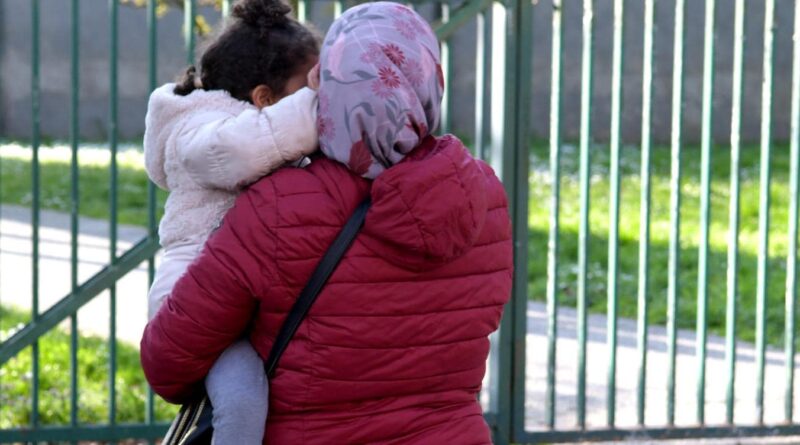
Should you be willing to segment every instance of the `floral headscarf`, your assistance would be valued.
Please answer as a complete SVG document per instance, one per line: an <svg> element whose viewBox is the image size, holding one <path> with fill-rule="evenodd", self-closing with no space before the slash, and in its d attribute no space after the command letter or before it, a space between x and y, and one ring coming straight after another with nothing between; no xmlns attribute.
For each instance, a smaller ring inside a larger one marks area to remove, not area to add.
<svg viewBox="0 0 800 445"><path fill-rule="evenodd" d="M411 9L397 3L377 2L362 5L349 9L333 24L324 41L321 56L318 129L321 149L326 156L346 164L350 170L363 177L373 179L387 168L399 162L438 126L444 85L439 60L439 47L437 39L427 22Z"/></svg>

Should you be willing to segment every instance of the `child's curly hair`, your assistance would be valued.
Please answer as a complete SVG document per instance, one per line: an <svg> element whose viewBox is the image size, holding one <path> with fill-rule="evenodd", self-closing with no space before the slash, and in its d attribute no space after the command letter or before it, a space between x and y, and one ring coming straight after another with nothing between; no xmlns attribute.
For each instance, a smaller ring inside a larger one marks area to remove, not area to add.
<svg viewBox="0 0 800 445"><path fill-rule="evenodd" d="M215 40L211 42L202 55L199 76L194 66L189 67L175 88L173 93L186 96L196 89L213 90L224 90L239 100L251 102L250 92L259 85L267 85L274 94L283 95L288 80L310 61L311 57L319 55L319 35L290 16L291 7L279 0L241 0L233 7L231 20Z"/></svg>

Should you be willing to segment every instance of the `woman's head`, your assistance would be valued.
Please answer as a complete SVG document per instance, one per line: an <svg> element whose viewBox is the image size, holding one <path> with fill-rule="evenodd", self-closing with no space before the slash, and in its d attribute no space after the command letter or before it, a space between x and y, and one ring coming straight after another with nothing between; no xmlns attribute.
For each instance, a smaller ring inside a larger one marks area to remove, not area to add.
<svg viewBox="0 0 800 445"><path fill-rule="evenodd" d="M199 75L192 66L175 89L175 94L186 95L199 88L206 90L225 90L237 99L254 103L259 106L269 105L304 86L307 72L317 62L319 53L319 41L316 34L288 15L292 9L280 0L241 0L233 7L231 20L217 37L206 48L201 58Z"/></svg>
<svg viewBox="0 0 800 445"><path fill-rule="evenodd" d="M426 21L410 8L396 3L376 2L351 8L334 22L324 41L321 54L320 101L318 124L321 150L329 157L345 164L356 174L373 179L387 168L399 162L438 126L444 85L439 59L439 46L435 35Z"/></svg>

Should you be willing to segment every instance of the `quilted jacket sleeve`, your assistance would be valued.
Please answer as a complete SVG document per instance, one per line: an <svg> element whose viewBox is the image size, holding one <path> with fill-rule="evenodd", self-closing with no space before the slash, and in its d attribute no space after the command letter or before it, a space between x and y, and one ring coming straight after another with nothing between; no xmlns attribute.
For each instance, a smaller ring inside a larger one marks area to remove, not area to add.
<svg viewBox="0 0 800 445"><path fill-rule="evenodd" d="M226 216L221 227L210 237L203 252L177 283L155 317L145 328L140 349L141 361L145 375L155 392L171 403L181 403L192 397L201 387L203 379L224 349L242 336L253 316L257 303L255 295L263 295L270 272L274 266L269 263L273 257L268 250L270 233L254 210L249 193L245 191L237 200L235 205Z"/></svg>
<svg viewBox="0 0 800 445"><path fill-rule="evenodd" d="M255 181L287 163L295 161L316 151L318 143L316 122L317 112L317 93L308 88L304 88L284 98L274 105L260 109L250 106L238 115L215 119L198 126L186 126L178 137L176 145L180 162L195 182L206 188L215 188L234 191Z"/></svg>

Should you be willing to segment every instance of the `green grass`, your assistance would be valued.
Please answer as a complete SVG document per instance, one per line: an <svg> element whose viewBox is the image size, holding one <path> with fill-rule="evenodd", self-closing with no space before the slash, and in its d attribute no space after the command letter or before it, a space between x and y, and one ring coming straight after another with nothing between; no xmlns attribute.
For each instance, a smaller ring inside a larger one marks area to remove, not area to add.
<svg viewBox="0 0 800 445"><path fill-rule="evenodd" d="M753 146L743 149L741 164L741 202L739 286L739 337L746 340L754 339L759 197L759 150ZM767 327L769 342L781 345L783 334L789 188L789 156L787 147L778 145L773 150L772 165L770 245ZM713 333L724 334L726 284L730 158L728 147L720 147L712 154L712 176L709 275L709 325ZM700 152L696 147L686 147L683 153L679 326L693 329L695 322L699 234ZM639 150L629 147L622 150L621 163L622 186L619 267L619 314L625 317L635 317L639 242ZM653 151L651 250L650 263L650 320L657 324L665 323L668 255L670 158L668 149L658 148ZM593 150L590 222L591 228L588 290L590 309L595 312L605 312L608 244L608 149L599 145ZM529 296L535 300L545 299L550 184L546 147L535 143L531 153L529 241ZM559 298L562 305L574 306L576 296L579 210L578 153L574 146L566 145L563 150L561 192L561 233L559 283ZM144 225L147 219L147 183L141 151L134 148L122 151L119 163L119 218L121 223ZM80 185L80 214L107 219L109 211L109 173L107 152L100 149L81 150ZM0 152L0 200L7 203L31 205L30 151L20 146L2 145ZM68 212L70 183L69 152L66 147L43 149L41 157L42 203L44 207ZM166 194L159 191L156 208L160 215Z"/></svg>
<svg viewBox="0 0 800 445"><path fill-rule="evenodd" d="M59 425L68 424L70 420L70 338L68 330L57 328L42 337L39 343L40 355L40 404L39 415L41 425ZM79 422L91 424L108 422L109 381L108 340L96 336L80 335L78 352ZM32 373L31 368L32 355L29 348L0 367L0 429L29 426L32 407L31 396ZM134 345L118 341L116 382L117 392L117 421L121 423L141 422L145 420L147 388L140 366L138 348ZM0 306L0 340L9 336L12 330L29 320L29 315L21 311ZM155 410L157 419L164 421L171 420L178 409L156 398Z"/></svg>
<svg viewBox="0 0 800 445"><path fill-rule="evenodd" d="M740 338L752 341L755 337L759 195L759 149L751 147L743 150L741 158L741 186L738 329ZM780 146L773 148L772 166L767 333L770 344L781 344L784 325L784 302L788 241L789 159L788 148ZM700 150L689 147L684 150L682 160L681 238L678 324L685 328L695 328L700 224ZM728 148L714 150L712 157L711 210L709 272L709 327L715 334L724 334L725 320L730 158ZM619 262L619 314L624 317L635 317L638 278L640 190L638 148L624 148L621 157L621 192ZM660 148L653 151L651 237L649 294L651 323L665 324L668 273L670 153L668 149ZM608 150L597 146L593 151L592 165L588 287L590 311L606 312L607 287L609 207ZM559 300L562 305L574 306L576 301L579 213L578 151L573 147L566 146L562 162L561 201L560 211L561 231L559 255ZM546 149L536 147L532 153L532 172L530 183L529 295L536 300L545 300L549 201L551 186Z"/></svg>
<svg viewBox="0 0 800 445"><path fill-rule="evenodd" d="M147 177L143 167L143 154L135 145L123 146L118 157L118 216L120 224L147 225L148 207ZM110 212L110 175L108 151L100 145L80 149L79 162L79 213L84 216L107 219ZM40 200L42 208L66 212L70 211L71 201L71 184L70 151L65 145L44 146L40 151L40 180L41 191ZM30 150L18 144L0 144L0 202L25 206L30 206L33 200ZM161 217L167 193L158 189L156 206L157 218Z"/></svg>

